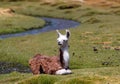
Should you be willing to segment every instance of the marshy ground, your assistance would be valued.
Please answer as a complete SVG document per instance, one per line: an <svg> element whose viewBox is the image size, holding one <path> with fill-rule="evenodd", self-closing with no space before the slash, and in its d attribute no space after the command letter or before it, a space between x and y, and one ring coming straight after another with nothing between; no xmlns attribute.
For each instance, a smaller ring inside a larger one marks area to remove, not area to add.
<svg viewBox="0 0 120 84"><path fill-rule="evenodd" d="M19 32L29 30L29 28L33 28L34 27L36 28L44 26L45 22L43 20L32 17L33 16L44 16L48 17L61 18L73 20L80 22L80 26L79 26L74 29L70 29L71 33L70 44L70 68L72 69L73 73L74 74L61 76L53 75L41 75L33 76L32 73L24 73L14 72L7 74L1 74L0 77L0 83L3 84L11 84L15 83L22 84L54 84L52 83L68 84L118 84L120 83L119 78L120 80L120 2L116 0L117 1L109 0L96 0L96 2L93 2L93 0L86 0L86 2L82 3L76 1L62 2L62 0L58 2L47 2L47 0L44 2L0 2L0 7L6 9L6 8L10 8L15 11L14 12L11 17L11 15L7 14L8 15L0 14L1 21L0 22L0 34L3 34ZM39 53L52 56L58 54L58 47L56 41L57 36L55 31L50 31L52 32L40 33L42 34L31 35L20 37L11 38L5 39L0 39L0 58L1 56L0 62L3 62L18 63L28 67L28 60L36 54ZM97 48L97 53L96 51L94 48ZM53 45L51 47L51 44L55 44ZM62 29L61 32L63 32Z"/></svg>

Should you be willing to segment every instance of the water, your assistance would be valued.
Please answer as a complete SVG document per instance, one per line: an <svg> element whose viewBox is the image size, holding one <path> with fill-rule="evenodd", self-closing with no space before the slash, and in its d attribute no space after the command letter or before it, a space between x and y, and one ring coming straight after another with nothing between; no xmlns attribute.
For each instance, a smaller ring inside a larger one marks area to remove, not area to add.
<svg viewBox="0 0 120 84"><path fill-rule="evenodd" d="M30 30L23 32L11 34L0 35L0 39L3 39L12 37L16 37L28 35L32 35L44 32L46 32L58 29L58 30L63 29L74 28L79 25L80 25L80 23L70 20L61 19L51 18L42 17L42 19L46 21L46 25L42 28L41 28Z"/></svg>

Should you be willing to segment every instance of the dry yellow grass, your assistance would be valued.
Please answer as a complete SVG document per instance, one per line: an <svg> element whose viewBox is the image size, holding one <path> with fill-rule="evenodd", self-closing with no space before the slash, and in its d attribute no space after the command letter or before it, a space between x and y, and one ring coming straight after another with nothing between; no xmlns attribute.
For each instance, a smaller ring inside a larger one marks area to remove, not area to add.
<svg viewBox="0 0 120 84"><path fill-rule="evenodd" d="M0 16L13 16L14 15L14 11L12 9L8 8L4 9L6 8L0 8Z"/></svg>

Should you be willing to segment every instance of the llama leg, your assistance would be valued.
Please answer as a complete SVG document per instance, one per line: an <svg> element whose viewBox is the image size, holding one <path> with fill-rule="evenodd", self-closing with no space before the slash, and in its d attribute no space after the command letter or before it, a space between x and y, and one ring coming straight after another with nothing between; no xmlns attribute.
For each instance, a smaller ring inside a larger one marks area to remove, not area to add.
<svg viewBox="0 0 120 84"><path fill-rule="evenodd" d="M40 74L44 74L45 73L42 66L40 64L40 66L39 70Z"/></svg>
<svg viewBox="0 0 120 84"><path fill-rule="evenodd" d="M63 69L56 71L56 73L54 74L58 75L62 75L71 74L72 72L72 71L68 69L69 70Z"/></svg>
<svg viewBox="0 0 120 84"><path fill-rule="evenodd" d="M36 63L36 59L33 59L29 60L29 65L33 74L35 75L40 73L39 70L40 67L39 66L37 62Z"/></svg>
<svg viewBox="0 0 120 84"><path fill-rule="evenodd" d="M61 75L62 75L66 73L66 70L64 69L63 69L56 71L56 73L54 74Z"/></svg>
<svg viewBox="0 0 120 84"><path fill-rule="evenodd" d="M33 74L35 75L40 73L39 70L38 71L35 67L34 69L31 69Z"/></svg>
<svg viewBox="0 0 120 84"><path fill-rule="evenodd" d="M34 76L35 75L40 74L40 70L39 72L40 66L36 65L36 66L33 71Z"/></svg>

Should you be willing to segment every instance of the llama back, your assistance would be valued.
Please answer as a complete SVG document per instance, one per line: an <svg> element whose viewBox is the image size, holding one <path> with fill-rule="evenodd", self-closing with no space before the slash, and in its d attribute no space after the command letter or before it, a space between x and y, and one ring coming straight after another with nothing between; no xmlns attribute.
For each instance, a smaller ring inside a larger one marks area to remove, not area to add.
<svg viewBox="0 0 120 84"><path fill-rule="evenodd" d="M52 57L38 54L36 55L31 59L29 60L29 64L31 69L34 75L35 74L39 74L42 72L40 71L41 69L43 73L48 74L55 74L56 71L60 69L62 69L59 59L59 57L57 56L52 56Z"/></svg>

